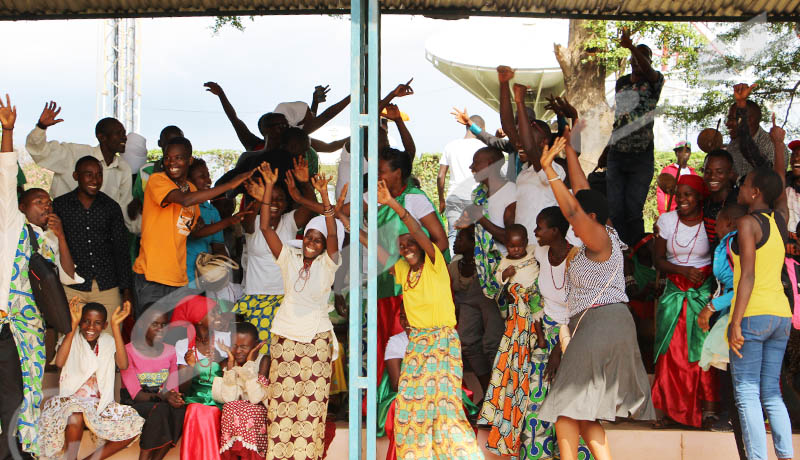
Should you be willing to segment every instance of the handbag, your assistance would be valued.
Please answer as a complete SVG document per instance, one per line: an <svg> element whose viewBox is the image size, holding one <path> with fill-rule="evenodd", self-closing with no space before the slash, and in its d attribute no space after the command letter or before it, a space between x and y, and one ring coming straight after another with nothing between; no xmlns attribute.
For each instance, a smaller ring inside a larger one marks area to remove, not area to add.
<svg viewBox="0 0 800 460"><path fill-rule="evenodd" d="M198 256L195 262L195 272L199 287L201 281L204 288L211 291L217 291L225 287L230 281L232 277L232 270L239 270L239 264L228 256L213 254L202 252Z"/></svg>
<svg viewBox="0 0 800 460"><path fill-rule="evenodd" d="M584 316L592 308L590 307L583 311L576 324L574 332L571 332L567 323L559 326L559 338L562 356L566 351L572 336L577 330ZM613 274L609 277L604 286L589 305L594 305L596 302L608 287L619 271L620 266L617 266ZM567 270L572 259L577 253L577 251L570 251L570 252L565 270Z"/></svg>
<svg viewBox="0 0 800 460"><path fill-rule="evenodd" d="M29 279L34 300L46 324L62 334L66 334L72 331L72 325L69 307L64 288L60 281L58 267L39 253L39 246L33 230L30 224L26 224L28 229L28 234L32 249L29 264Z"/></svg>

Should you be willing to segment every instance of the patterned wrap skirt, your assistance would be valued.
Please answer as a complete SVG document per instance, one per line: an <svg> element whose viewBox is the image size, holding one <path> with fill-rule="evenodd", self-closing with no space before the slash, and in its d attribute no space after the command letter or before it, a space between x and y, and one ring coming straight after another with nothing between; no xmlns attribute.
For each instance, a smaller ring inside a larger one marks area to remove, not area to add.
<svg viewBox="0 0 800 460"><path fill-rule="evenodd" d="M335 343L332 330L316 334L310 343L297 342L279 335L272 335L271 358L267 396L267 423L268 443L266 453L266 460L278 459L315 460L322 458L324 449L325 429L332 368L332 344Z"/></svg>
<svg viewBox="0 0 800 460"><path fill-rule="evenodd" d="M463 372L460 341L454 328L444 327L431 329L413 329L409 335L409 344L402 364L396 400L394 427L397 458L401 460L450 459L483 459L483 455L477 444L475 435L466 418L461 402L461 386Z"/></svg>
<svg viewBox="0 0 800 460"><path fill-rule="evenodd" d="M547 395L550 385L544 378L544 371L547 366L550 354L555 347L560 346L559 333L559 324L549 316L545 315L542 319L542 329L546 344L545 348L533 348L531 354L531 365L528 409L525 415L525 423L521 434L519 460L536 460L554 458L560 458L554 424L538 419L538 412ZM588 460L593 458L589 450L581 438L578 454L578 460ZM537 339L532 337L533 342Z"/></svg>
<svg viewBox="0 0 800 460"><path fill-rule="evenodd" d="M530 398L531 349L536 343L533 318L529 307L525 302L511 303L508 307L505 333L501 340L479 418L477 423L491 425L486 447L494 454L508 456L518 454L519 448L520 434L523 428Z"/></svg>
<svg viewBox="0 0 800 460"><path fill-rule="evenodd" d="M267 408L262 404L254 404L245 400L227 402L223 407L221 419L220 452L222 459L247 459L256 460L265 458L268 441L267 430ZM259 374L258 379L261 386L268 387L267 379Z"/></svg>
<svg viewBox="0 0 800 460"><path fill-rule="evenodd" d="M233 308L233 313L244 315L246 321L256 326L259 332L259 341L267 341L267 346L261 349L261 353L268 354L271 344L271 326L274 318L283 300L284 295L246 295L237 301Z"/></svg>
<svg viewBox="0 0 800 460"><path fill-rule="evenodd" d="M39 439L42 458L59 458L65 450L65 432L69 417L74 413L82 413L85 425L91 433L91 437L95 444L99 445L106 441L120 441L129 440L134 441L141 433L145 420L139 416L133 407L117 403L113 401L109 402L102 412L98 412L97 407L99 403L99 399L85 399L74 396L64 397L55 396L44 403L39 424Z"/></svg>

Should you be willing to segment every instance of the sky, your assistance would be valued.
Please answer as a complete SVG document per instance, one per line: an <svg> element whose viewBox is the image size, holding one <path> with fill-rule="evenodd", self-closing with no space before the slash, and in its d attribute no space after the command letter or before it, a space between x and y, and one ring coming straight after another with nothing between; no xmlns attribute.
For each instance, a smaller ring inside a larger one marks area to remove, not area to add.
<svg viewBox="0 0 800 460"><path fill-rule="evenodd" d="M349 94L350 21L348 16L267 16L244 20L245 32L228 27L215 36L211 29L213 18L141 19L141 134L148 139L148 148L155 148L159 130L169 124L178 124L197 150L218 149L240 149L240 145L215 96L205 91L202 84L213 80L222 86L241 118L255 133L257 118L283 101L303 100L309 102L315 84L331 85L328 101L321 109ZM16 145L23 144L28 131L33 128L46 101L53 100L61 105L64 122L47 130L49 139L95 144L93 126L99 118L96 105L99 84L98 57L100 52L101 20L71 20L67 21L0 22L0 34L13 38L14 45L3 47L2 56L4 71L0 72L0 94L9 93L18 110ZM521 23L527 20L504 18L476 18L454 21L435 20L422 17L385 15L382 20L382 94L413 77L415 95L397 100L398 106L412 118L408 124L420 152L440 152L447 142L463 136L464 128L456 123L450 114L452 106L467 107L470 113L484 114L489 130L499 127L499 119L492 110L437 70L425 58L426 39L457 29L461 35L452 38L469 47L462 32ZM349 109L329 123L346 130L349 123ZM566 31L566 21L554 21Z"/></svg>

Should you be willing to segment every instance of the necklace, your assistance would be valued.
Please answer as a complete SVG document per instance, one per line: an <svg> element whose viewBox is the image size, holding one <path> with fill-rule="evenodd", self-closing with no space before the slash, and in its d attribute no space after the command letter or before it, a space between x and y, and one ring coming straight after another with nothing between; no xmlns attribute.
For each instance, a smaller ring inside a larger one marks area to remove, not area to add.
<svg viewBox="0 0 800 460"><path fill-rule="evenodd" d="M695 235L689 240L685 244L681 244L678 240L678 229L680 222L680 218L676 219L676 224L673 236L671 240L671 245L673 256L678 264L687 264L690 259L696 244L702 225L701 223L696 224L697 228ZM691 244L691 248L690 248L685 260L680 260L677 252L675 247L677 243L678 247L685 249Z"/></svg>
<svg viewBox="0 0 800 460"><path fill-rule="evenodd" d="M421 279L422 271L423 266L417 270L411 270L407 273L405 290L410 290L415 288L419 283Z"/></svg>
<svg viewBox="0 0 800 460"><path fill-rule="evenodd" d="M310 267L313 262L309 262L303 261L303 267L299 268L298 277L295 282L294 287L295 292L302 292L304 289L307 283L310 278ZM298 290L298 285L302 281L302 285Z"/></svg>

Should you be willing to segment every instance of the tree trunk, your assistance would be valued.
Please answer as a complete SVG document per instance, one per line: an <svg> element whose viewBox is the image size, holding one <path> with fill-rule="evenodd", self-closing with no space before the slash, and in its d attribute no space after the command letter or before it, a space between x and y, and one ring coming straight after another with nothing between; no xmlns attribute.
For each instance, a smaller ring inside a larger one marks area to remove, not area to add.
<svg viewBox="0 0 800 460"><path fill-rule="evenodd" d="M613 113L606 102L605 83L607 73L604 66L595 61L590 61L590 52L586 51L586 44L593 34L591 30L585 27L587 20L570 19L569 24L569 35L567 47L556 44L554 51L564 77L567 98L577 109L582 119L586 120L588 129L583 132L581 138L581 161L585 170L593 168L609 139L613 122Z"/></svg>

